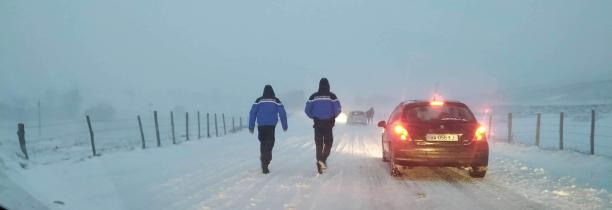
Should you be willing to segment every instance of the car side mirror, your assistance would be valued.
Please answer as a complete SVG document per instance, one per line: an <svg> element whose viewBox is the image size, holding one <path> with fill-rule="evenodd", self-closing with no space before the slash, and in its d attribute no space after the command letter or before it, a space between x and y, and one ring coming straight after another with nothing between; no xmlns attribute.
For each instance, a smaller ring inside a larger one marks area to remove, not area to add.
<svg viewBox="0 0 612 210"><path fill-rule="evenodd" d="M379 126L377 127L385 128L387 125L385 121L379 121L377 125Z"/></svg>

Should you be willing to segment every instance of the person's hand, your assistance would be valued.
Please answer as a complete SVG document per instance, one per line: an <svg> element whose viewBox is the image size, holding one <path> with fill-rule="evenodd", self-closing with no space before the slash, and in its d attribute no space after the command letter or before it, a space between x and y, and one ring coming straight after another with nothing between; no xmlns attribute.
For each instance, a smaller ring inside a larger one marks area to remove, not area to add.
<svg viewBox="0 0 612 210"><path fill-rule="evenodd" d="M283 130L285 133L288 129L287 128L283 128Z"/></svg>
<svg viewBox="0 0 612 210"><path fill-rule="evenodd" d="M254 133L254 129L249 129L249 131L252 135Z"/></svg>

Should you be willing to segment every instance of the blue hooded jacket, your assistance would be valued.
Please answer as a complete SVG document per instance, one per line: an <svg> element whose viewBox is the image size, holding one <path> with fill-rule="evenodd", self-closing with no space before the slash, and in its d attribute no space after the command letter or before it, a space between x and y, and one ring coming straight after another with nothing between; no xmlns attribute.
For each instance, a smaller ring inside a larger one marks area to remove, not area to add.
<svg viewBox="0 0 612 210"><path fill-rule="evenodd" d="M278 121L279 116L280 118L282 127L285 131L288 128L286 112L283 105L280 100L276 97L271 85L266 85L264 89L263 96L258 98L252 106L250 111L249 120L249 129L253 131L256 121L258 126L275 126Z"/></svg>
<svg viewBox="0 0 612 210"><path fill-rule="evenodd" d="M330 86L328 80L325 78L321 78L319 85L319 90L310 96L306 104L305 108L305 112L307 116L315 121L315 125L319 121L332 121L332 126L335 119L341 112L341 106L340 102L334 93L330 92Z"/></svg>

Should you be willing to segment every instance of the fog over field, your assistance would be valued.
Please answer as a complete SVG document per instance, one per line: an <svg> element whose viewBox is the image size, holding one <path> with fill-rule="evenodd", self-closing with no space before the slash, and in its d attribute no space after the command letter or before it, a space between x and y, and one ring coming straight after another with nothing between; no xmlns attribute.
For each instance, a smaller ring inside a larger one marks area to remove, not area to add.
<svg viewBox="0 0 612 210"><path fill-rule="evenodd" d="M38 210L155 209L288 209L348 210L357 209L612 209L612 11L611 0L171 0L0 0L0 209ZM440 101L397 104L410 99L431 100L435 94ZM261 95L266 84L272 85L282 107L267 86L265 97ZM321 78L327 78L341 105ZM323 89L308 101L321 80Z"/></svg>
<svg viewBox="0 0 612 210"><path fill-rule="evenodd" d="M342 100L345 107L361 109L371 106L393 107L400 99L429 98L437 87L444 97L479 104L532 103L546 104L568 102L577 103L610 102L612 77L612 1L606 1L435 1L359 1L349 0L327 1L143 1L63 1L0 1L0 107L3 120L27 120L32 118L40 99L46 118L80 117L89 110L108 109L132 115L153 110L200 110L224 112L246 112L265 84L272 84L282 100L295 110L302 109L303 101L315 90L321 77L329 78L332 89ZM562 88L575 87L571 93Z"/></svg>

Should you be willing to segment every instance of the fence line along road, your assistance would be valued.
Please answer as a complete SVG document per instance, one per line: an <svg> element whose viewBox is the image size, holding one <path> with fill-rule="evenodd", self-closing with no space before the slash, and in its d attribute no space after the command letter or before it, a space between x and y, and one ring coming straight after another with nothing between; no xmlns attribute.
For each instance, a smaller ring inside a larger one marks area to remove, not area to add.
<svg viewBox="0 0 612 210"><path fill-rule="evenodd" d="M192 126L196 126L197 132L197 140L202 138L202 128L199 111L197 111L197 121L195 125L190 124L189 112L185 113L184 135L175 132L174 112L169 112L169 118L159 115L157 111L153 111L151 119L137 114L134 119L104 120L97 121L90 115L85 116L85 121L78 124L73 121L62 121L43 124L43 128L49 129L40 137L28 139L28 131L39 129L38 125L30 127L23 123L18 123L17 130L17 141L22 159L29 160L36 156L57 157L58 161L79 157L94 157L99 156L106 151L129 150L136 148L148 149L150 141L154 139L154 144L158 147L162 147L164 141L171 140L172 144L180 144L176 135L182 136L185 142L190 140L190 130ZM226 128L225 113L221 113L223 125L219 125L215 114L214 125L211 124L210 113L206 113L206 137L211 139L210 128L214 126L215 130L215 137L231 134L241 131L246 127L242 123L242 117L239 117L240 123L236 126L234 120L236 116L231 116L232 122L231 129ZM89 154L85 153L85 146L89 146ZM219 126L223 126L223 133L218 130ZM53 160L44 160L49 162Z"/></svg>
<svg viewBox="0 0 612 210"><path fill-rule="evenodd" d="M557 141L555 148L559 150L566 150L569 143L570 145L582 147L582 149L573 149L593 155L597 154L607 156L612 156L612 129L600 129L607 126L607 124L598 125L597 113L594 109L588 113L589 117L588 122L582 117L575 117L575 119L581 119L582 121L568 123L566 112L560 112L555 120L550 114L545 122L542 113L536 113L533 115L524 115L520 118L513 118L513 113L508 113L506 119L498 120L498 126L493 120L493 114L488 114L490 133L492 129L497 131L501 128L506 128L505 132L496 132L497 136L503 135L507 138L492 137L496 139L511 143L531 144L539 147L543 147L543 143L550 145L551 141ZM599 131L611 131L608 133L596 133ZM608 119L612 120L612 118L603 118ZM528 139L532 139L531 143Z"/></svg>

